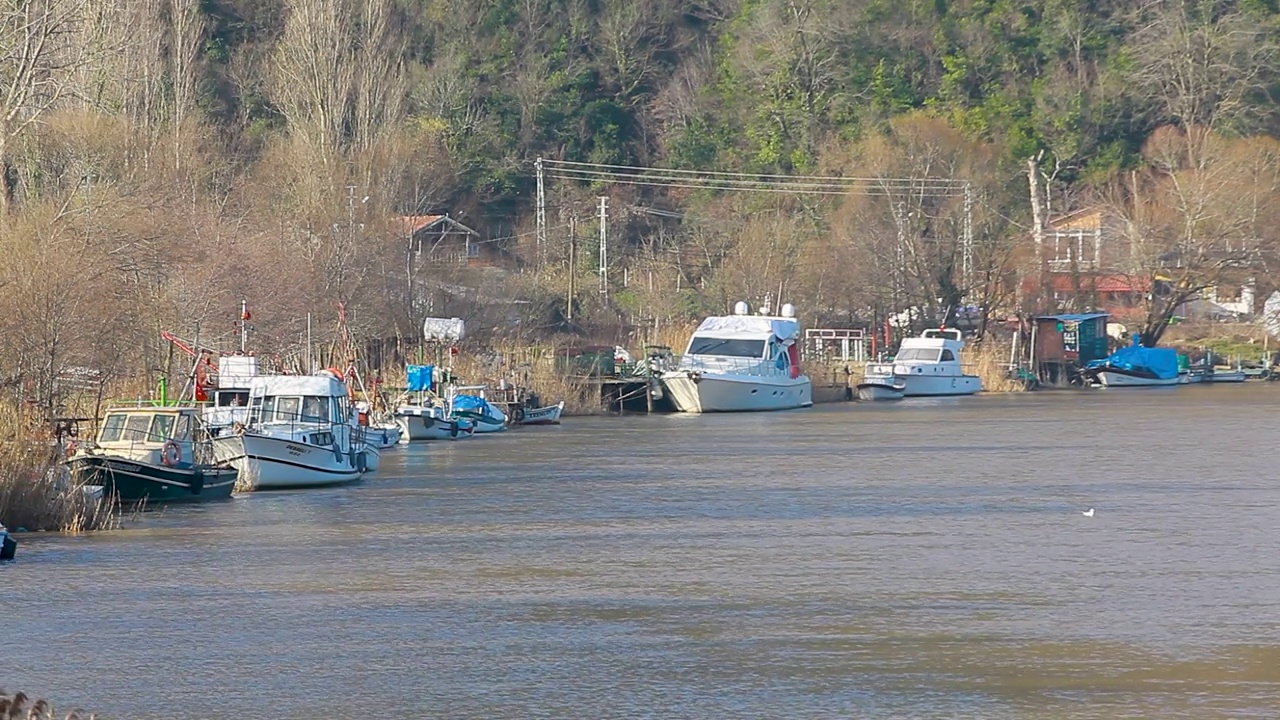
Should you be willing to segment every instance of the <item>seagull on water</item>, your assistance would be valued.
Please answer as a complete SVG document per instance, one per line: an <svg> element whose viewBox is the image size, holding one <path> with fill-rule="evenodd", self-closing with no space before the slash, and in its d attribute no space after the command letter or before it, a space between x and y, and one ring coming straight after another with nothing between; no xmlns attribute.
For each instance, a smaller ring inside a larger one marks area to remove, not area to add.
<svg viewBox="0 0 1280 720"><path fill-rule="evenodd" d="M1087 517L1093 517L1094 515L1094 508L1090 507L1087 511L1082 511L1082 515L1086 516Z"/></svg>

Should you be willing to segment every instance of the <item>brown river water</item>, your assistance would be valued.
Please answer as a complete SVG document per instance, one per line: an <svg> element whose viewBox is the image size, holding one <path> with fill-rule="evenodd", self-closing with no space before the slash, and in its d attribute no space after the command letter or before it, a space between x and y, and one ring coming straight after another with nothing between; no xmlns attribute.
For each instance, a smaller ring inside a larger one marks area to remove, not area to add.
<svg viewBox="0 0 1280 720"><path fill-rule="evenodd" d="M119 532L80 537L22 537L18 561L0 566L0 684L117 718L930 718L1275 718L1280 716L1280 497L1276 445L1280 383L1243 386L1031 394L830 406L786 413L567 419L564 426L385 451L380 473L345 488L251 494L221 503L151 512Z"/></svg>

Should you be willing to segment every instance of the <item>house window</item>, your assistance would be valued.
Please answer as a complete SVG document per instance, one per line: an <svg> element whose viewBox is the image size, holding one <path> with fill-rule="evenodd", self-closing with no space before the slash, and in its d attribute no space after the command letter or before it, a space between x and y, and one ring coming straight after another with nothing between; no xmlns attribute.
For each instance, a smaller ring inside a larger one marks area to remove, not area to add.
<svg viewBox="0 0 1280 720"><path fill-rule="evenodd" d="M469 258L478 258L480 254L480 249L478 244L474 243L467 237L466 244L466 256Z"/></svg>

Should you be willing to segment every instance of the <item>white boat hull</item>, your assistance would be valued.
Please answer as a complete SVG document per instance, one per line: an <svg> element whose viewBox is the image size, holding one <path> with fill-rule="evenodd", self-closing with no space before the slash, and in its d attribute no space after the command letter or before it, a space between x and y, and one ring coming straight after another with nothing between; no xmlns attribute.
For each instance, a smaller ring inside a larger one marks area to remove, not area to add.
<svg viewBox="0 0 1280 720"><path fill-rule="evenodd" d="M972 395L982 391L981 379L976 376L967 375L951 376L940 375L936 376L927 376L922 374L913 376L897 376L897 380L905 386L903 397L926 397Z"/></svg>
<svg viewBox="0 0 1280 720"><path fill-rule="evenodd" d="M858 384L856 388L858 399L865 401L880 401L896 400L904 398L905 384L888 381L866 381Z"/></svg>
<svg viewBox="0 0 1280 720"><path fill-rule="evenodd" d="M366 443L371 446L380 450L392 447L400 442L403 429L397 422L389 424L365 427L364 432Z"/></svg>
<svg viewBox="0 0 1280 720"><path fill-rule="evenodd" d="M524 425L536 425L559 424L564 405L563 400L557 405L528 410L525 411L519 424Z"/></svg>
<svg viewBox="0 0 1280 720"><path fill-rule="evenodd" d="M215 438L213 443L215 456L219 462L228 462L238 470L241 479L256 488L278 488L307 487L338 484L354 481L362 475L355 457L361 452L337 454L333 449L247 432L243 434Z"/></svg>
<svg viewBox="0 0 1280 720"><path fill-rule="evenodd" d="M473 436L474 427L468 423L464 422L445 421L428 415L405 414L396 416L396 422L402 430L399 443L407 443L411 441L460 439Z"/></svg>
<svg viewBox="0 0 1280 720"><path fill-rule="evenodd" d="M1156 378L1137 376L1119 372L1104 370L1096 373L1098 383L1105 387L1147 387L1168 386L1179 385L1182 381L1180 377L1176 376L1172 378Z"/></svg>
<svg viewBox="0 0 1280 720"><path fill-rule="evenodd" d="M705 373L695 379L682 370L666 374L661 380L677 410L690 413L764 411L792 409L812 405L812 387L810 379L803 375L796 378L730 374L721 375Z"/></svg>

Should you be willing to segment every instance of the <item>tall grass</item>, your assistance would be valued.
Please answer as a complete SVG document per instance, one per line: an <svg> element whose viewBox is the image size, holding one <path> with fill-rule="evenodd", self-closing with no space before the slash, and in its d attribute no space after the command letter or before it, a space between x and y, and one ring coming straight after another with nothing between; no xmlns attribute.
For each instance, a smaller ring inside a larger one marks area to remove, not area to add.
<svg viewBox="0 0 1280 720"><path fill-rule="evenodd" d="M1022 383L1009 377L1010 343L987 340L979 344L967 345L964 351L964 358L967 371L980 377L984 391L990 393L1019 392L1026 389Z"/></svg>
<svg viewBox="0 0 1280 720"><path fill-rule="evenodd" d="M61 463L60 449L53 444L47 433L39 423L10 407L0 408L0 471L0 521L12 530L80 532L114 527L118 522L118 514L109 502L88 495L73 485Z"/></svg>

